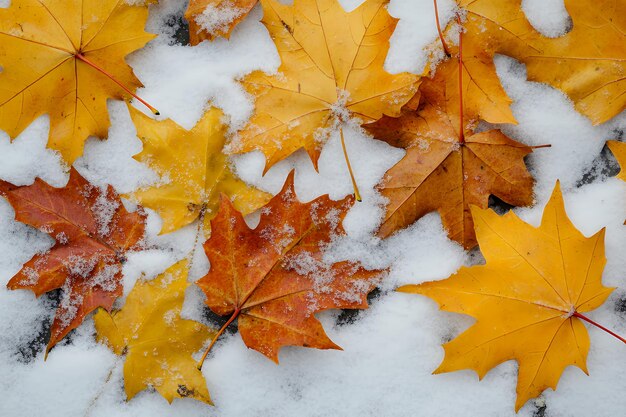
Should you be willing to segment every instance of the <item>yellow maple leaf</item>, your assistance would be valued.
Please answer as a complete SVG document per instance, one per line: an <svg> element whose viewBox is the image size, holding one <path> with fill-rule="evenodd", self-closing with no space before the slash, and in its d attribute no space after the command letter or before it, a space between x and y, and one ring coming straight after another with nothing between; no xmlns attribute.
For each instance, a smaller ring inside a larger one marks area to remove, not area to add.
<svg viewBox="0 0 626 417"><path fill-rule="evenodd" d="M607 141L607 145L617 160L621 168L619 172L616 177L617 178L623 180L621 181L626 181L626 143L618 141Z"/></svg>
<svg viewBox="0 0 626 417"><path fill-rule="evenodd" d="M352 12L346 13L337 0L295 0L293 5L284 5L275 0L261 0L264 12L263 21L276 45L282 61L277 75L268 75L258 71L251 74L242 81L245 89L256 98L256 111L247 127L241 132L238 152L262 151L267 159L266 170L302 147L307 151L316 167L321 149L334 128L354 117L360 122L369 122L379 119L382 115L399 116L401 107L416 93L419 76L406 73L392 75L383 70L390 39L397 23L385 10L389 0L367 0Z"/></svg>
<svg viewBox="0 0 626 417"><path fill-rule="evenodd" d="M456 112L459 107L459 71L458 58L460 51L459 33L463 32L463 93L466 116L470 120L483 120L493 123L517 123L510 107L512 102L500 82L493 59L497 53L518 57L539 52L534 43L537 39L537 33L528 22L521 8L521 0L458 0L459 7L463 9L462 16L451 22L443 35L444 47L450 58L438 64L432 72L432 79L422 85L421 89L425 100L437 103L449 113Z"/></svg>
<svg viewBox="0 0 626 417"><path fill-rule="evenodd" d="M69 164L82 154L85 140L92 135L105 138L110 124L106 104L108 98L122 99L142 85L123 58L141 47L156 36L143 31L148 13L146 6L130 6L128 2L115 0L12 0L10 8L0 9L0 125L13 139L20 134L34 119L45 113L50 115L49 147L58 151ZM103 73L111 74L127 91Z"/></svg>
<svg viewBox="0 0 626 417"><path fill-rule="evenodd" d="M202 348L205 342L216 334L201 323L180 318L187 282L187 261L180 261L151 281L139 281L128 296L122 309L111 314L101 309L94 316L98 340L107 343L117 355L126 354L124 369L124 383L126 394L129 400L142 390L152 387L171 403L174 398L191 398L212 404L203 374L197 369L193 354Z"/></svg>
<svg viewBox="0 0 626 417"><path fill-rule="evenodd" d="M481 42L495 34L500 39L493 48L494 52L512 56L526 64L529 79L550 84L564 91L574 102L576 109L591 119L594 124L602 123L626 109L626 2L611 0L565 0L565 6L572 19L573 29L562 37L550 38L543 36L534 29L521 10L521 0L460 0L459 4L468 11L468 24L478 25Z"/></svg>
<svg viewBox="0 0 626 417"><path fill-rule="evenodd" d="M617 176L620 180L626 181L626 172L625 168L626 166L626 143L621 142L617 141L608 141L607 144L611 151L614 155L619 163L621 167L621 169Z"/></svg>
<svg viewBox="0 0 626 417"><path fill-rule="evenodd" d="M523 60L527 64L528 75L530 79L550 84L564 91L574 101L576 109L591 119L594 124L603 123L619 113L626 108L626 2L618 0L565 0L565 5L572 18L573 29L564 36L554 39L545 39L542 43L542 54L529 56Z"/></svg>
<svg viewBox="0 0 626 417"><path fill-rule="evenodd" d="M163 221L161 233L169 233L191 223L202 215L206 231L210 231L210 221L215 215L219 206L221 193L226 194L233 202L238 211L247 214L261 207L270 199L271 195L250 186L235 176L230 167L228 158L223 152L227 127L222 121L223 112L215 107L208 110L192 130L187 131L171 120L157 121L129 106L132 119L137 129L137 134L144 146L142 152L134 157L139 161L145 163L162 177L162 182L154 186L135 192L134 196L142 205L158 212Z"/></svg>
<svg viewBox="0 0 626 417"><path fill-rule="evenodd" d="M600 306L614 289L602 286L601 277L606 260L604 253L604 229L589 238L581 234L567 217L560 188L558 183L544 211L541 225L537 228L525 223L512 212L500 217L493 210L472 208L478 241L486 260L486 265L462 267L456 274L445 280L400 287L399 291L426 295L437 301L442 310L466 314L476 318L477 322L462 334L444 345L445 357L435 373L469 369L475 370L481 379L490 369L505 361L513 359L519 363L516 410L549 387L555 389L561 374L568 365L576 365L587 374L586 359L590 344L588 333L580 319L588 320L583 314Z"/></svg>

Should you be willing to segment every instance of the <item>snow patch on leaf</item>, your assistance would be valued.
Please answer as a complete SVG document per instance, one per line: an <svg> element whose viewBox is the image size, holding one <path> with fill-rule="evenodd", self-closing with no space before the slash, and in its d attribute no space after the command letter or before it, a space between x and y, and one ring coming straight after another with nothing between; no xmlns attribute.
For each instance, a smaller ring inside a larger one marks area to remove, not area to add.
<svg viewBox="0 0 626 417"><path fill-rule="evenodd" d="M111 223L117 211L120 206L120 202L117 200L109 199L106 194L103 192L98 195L95 203L92 208L92 213L94 214L98 227L98 231L101 236L109 236Z"/></svg>
<svg viewBox="0 0 626 417"><path fill-rule="evenodd" d="M232 1L227 1L216 6L211 4L207 6L203 12L195 17L195 21L202 30L212 34L220 32L227 32L231 23L244 14L246 10L235 6Z"/></svg>

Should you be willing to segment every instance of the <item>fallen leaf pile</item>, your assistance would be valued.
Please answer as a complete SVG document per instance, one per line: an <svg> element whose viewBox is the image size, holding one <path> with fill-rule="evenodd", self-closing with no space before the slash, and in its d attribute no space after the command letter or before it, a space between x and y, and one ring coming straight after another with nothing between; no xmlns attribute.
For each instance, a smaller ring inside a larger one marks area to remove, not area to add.
<svg viewBox="0 0 626 417"><path fill-rule="evenodd" d="M277 363L283 346L342 349L330 339L316 314L331 309L367 309L369 294L380 285L387 271L366 268L359 262L331 258L329 248L347 236L342 222L360 196L342 130L347 127L359 129L406 152L375 187L384 199L384 214L376 234L384 240L431 212L438 212L449 237L468 250L478 247L487 262L463 268L447 279L402 287L397 290L433 298L443 310L472 316L477 322L444 345L445 357L435 373L472 369L482 377L503 361L516 360L519 365L515 411L548 388L555 389L566 366L574 365L588 373L586 361L591 342L583 321L626 341L584 314L601 306L614 289L601 285L605 262L604 229L587 238L569 221L558 181L538 228L525 223L510 210L501 217L488 207L495 198L511 206L532 206L534 181L524 160L535 148L510 138L492 125L517 123L493 60L500 53L525 63L529 78L559 88L594 125L607 122L626 108L626 2L611 0L564 0L573 27L567 32L549 39L533 28L522 9L522 0L459 0L455 17L442 31L435 12L440 37L424 74L389 73L384 66L398 20L388 12L389 0L365 0L349 12L336 0L190 0L186 13L191 47L229 37L256 6L263 9L263 22L281 60L276 73L253 72L237 80L253 102L254 110L245 126L232 126L221 110L209 104L198 122L188 131L171 120L148 116L129 104L128 109L143 150L133 157L156 173L159 181L120 197L112 187L92 185L74 166L90 136L106 139L110 125L106 100L136 100L159 117L159 112L135 93L142 85L124 59L156 36L144 31L150 8L156 1L78 0L12 0L9 7L0 9L0 128L14 139L42 114L50 117L48 147L58 152L70 167L68 185L56 188L37 178L32 185L15 185L0 179L0 193L15 210L15 219L50 236L50 248L28 260L6 285L10 290L29 289L36 295L62 290L44 356L93 312L97 339L123 358L124 390L129 401L143 390L155 390L169 402L187 397L212 405L202 365L226 328L235 323L245 345ZM307 152L315 168L327 140L338 135L356 195L334 201L327 194L304 203L296 196L293 171L275 197L246 183L235 173L230 155L260 150L265 158L265 171L301 149ZM143 277L132 285L123 270L128 259L152 246L145 208L161 220L160 235L193 227L210 265L193 284L188 281L196 248L155 278ZM190 319L184 304L191 285L204 294L208 313L225 317L219 330ZM626 166L626 144L609 140L608 146L622 166ZM626 181L624 169L617 176Z"/></svg>

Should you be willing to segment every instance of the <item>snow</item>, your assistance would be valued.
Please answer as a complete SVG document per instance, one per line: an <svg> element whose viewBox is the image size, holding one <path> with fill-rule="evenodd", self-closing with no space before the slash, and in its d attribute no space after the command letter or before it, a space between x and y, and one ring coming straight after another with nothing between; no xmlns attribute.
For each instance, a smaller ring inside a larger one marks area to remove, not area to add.
<svg viewBox="0 0 626 417"><path fill-rule="evenodd" d="M241 16L246 10L239 8L231 1L226 1L216 6L211 4L206 7L202 13L195 17L195 21L200 27L202 29L209 33L227 32L230 23Z"/></svg>
<svg viewBox="0 0 626 417"><path fill-rule="evenodd" d="M522 0L522 9L535 29L545 36L555 38L567 33L571 27L571 20L564 4L563 0Z"/></svg>
<svg viewBox="0 0 626 417"><path fill-rule="evenodd" d="M28 127L11 143L9 135L0 130L0 178L16 185L30 185L36 176L54 186L64 186L69 178L66 174L60 155L45 147L47 140L47 133L49 129L49 116L41 116Z"/></svg>
<svg viewBox="0 0 626 417"><path fill-rule="evenodd" d="M106 192L106 189L101 189L92 208L92 212L94 215L96 221L97 231L100 236L108 236L110 233L110 227L114 216L120 206L120 202L114 199L109 199Z"/></svg>
<svg viewBox="0 0 626 417"><path fill-rule="evenodd" d="M447 238L438 214L428 214L413 225L382 242L372 235L382 218L382 198L373 188L386 172L405 152L368 137L360 128L344 126L346 144L364 200L349 212L343 224L349 236L333 239L325 260L360 260L366 268L390 268L369 309L348 315L335 311L318 314L330 338L344 351L286 348L281 351L279 367L245 346L237 333L223 335L202 368L215 408L190 400L176 400L171 406L155 392L144 391L127 404L123 387L123 361L95 341L91 316L43 360L47 332L59 298L49 294L37 299L29 291L10 291L0 285L0 417L207 416L513 416L517 365L511 360L490 371L481 382L470 370L431 376L443 357L442 344L473 324L470 317L439 311L435 303L424 297L393 292L398 285L446 278L461 266L483 262L478 250L467 252ZM523 65L508 57L496 57L496 66L519 124L496 126L515 139L531 145L552 144L551 148L536 149L526 160L536 180L536 206L514 210L526 221L536 225L556 180L560 178L570 218L588 236L606 226L606 252L608 260L603 278L605 285L619 287L604 305L588 315L621 334L626 334L626 235L624 231L626 184L614 178L616 164L603 145L606 139L620 139L626 126L626 113L598 127L575 111L569 99L559 91L527 80ZM148 29L161 36L127 59L145 86L138 94L186 129L192 128L211 104L223 109L234 131L246 122L254 107L236 80L253 70L276 71L279 57L260 19L259 6L235 29L229 42L222 39L192 47L174 43L176 16L182 16L186 1L163 0L151 6ZM565 370L557 391L547 390L540 399L527 403L518 416L532 416L544 403L549 417L588 415L614 417L626 407L626 361L621 360L625 346L602 332L588 326L591 342L588 364L590 376L571 366ZM263 177L264 157L258 152L232 157L235 170L245 181L276 194L290 171L296 168L295 189L300 200L309 201L324 193L337 200L352 192L338 133L333 131L320 156L318 174L304 151L277 164ZM124 103L108 101L112 124L108 141L88 140L84 155L75 165L81 174L99 187L111 184L120 193L127 193L158 180L155 173L131 157L142 149ZM197 238L197 225L191 225L171 234L159 236L161 221L156 213L148 209L146 249L129 254L122 270L125 297L139 278L151 279L185 256L191 261L190 282L205 274L210 266ZM11 144L7 135L0 132L0 179L29 185L37 176L57 187L69 179L58 155L45 148L50 121L42 115ZM390 71L422 73L430 52L422 50L436 39L431 0L392 0L388 10L399 20L385 67ZM0 284L4 284L36 253L45 252L52 244L51 237L14 221L13 208L0 198ZM552 37L569 27L562 0L524 0L523 6L535 28ZM182 316L215 326L203 303L203 294L193 285L187 291ZM443 24L454 15L454 0L438 1ZM346 9L355 9L361 0L341 0ZM254 215L247 220L254 227ZM132 211L132 202L123 202ZM115 305L123 306L124 296Z"/></svg>

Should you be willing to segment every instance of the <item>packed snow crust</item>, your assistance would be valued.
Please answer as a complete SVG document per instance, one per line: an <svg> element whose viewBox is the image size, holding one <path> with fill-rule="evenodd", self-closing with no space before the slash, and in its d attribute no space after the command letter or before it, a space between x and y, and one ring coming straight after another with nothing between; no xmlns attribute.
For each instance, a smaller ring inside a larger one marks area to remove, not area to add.
<svg viewBox="0 0 626 417"><path fill-rule="evenodd" d="M430 214L383 242L372 236L382 216L381 197L373 187L404 152L369 137L358 128L348 127L345 134L351 161L365 201L352 209L343 224L349 236L331 242L328 260L356 260L371 268L389 268L390 272L368 310L355 313L329 312L318 315L332 340L344 348L341 352L289 347L281 350L279 366L244 345L239 334L227 334L218 342L203 369L215 408L192 400L176 400L171 406L156 392L145 391L126 403L123 387L123 360L95 341L91 316L44 359L45 336L60 298L53 294L36 299L29 291L8 291L4 285L34 254L46 251L53 243L47 235L14 221L14 211L3 198L0 203L0 417L273 416L514 416L517 365L512 361L501 364L480 381L470 370L431 376L443 357L442 345L472 324L472 318L438 311L436 303L424 297L393 292L398 285L446 278L461 266L483 262L478 250L467 252L447 238L437 213ZM606 253L608 260L603 277L604 285L619 287L604 305L589 316L622 334L626 334L626 244L624 229L626 184L612 177L618 167L603 143L608 139L621 139L626 125L625 113L598 127L576 112L565 94L548 86L527 81L524 66L509 57L496 57L498 74L511 98L518 125L497 126L513 138L529 145L552 144L550 149L538 149L526 159L536 181L536 206L514 210L526 221L536 225L557 178L561 180L569 216L586 236L606 226ZM176 23L186 7L185 0L161 0L151 7L147 29L161 36L127 59L146 87L137 93L160 109L163 118L170 118L189 130L212 104L223 109L234 131L244 125L253 110L252 102L235 80L254 70L275 71L279 64L278 54L260 20L262 12L259 6L235 29L229 42L222 39L192 47L175 43ZM592 344L588 359L589 377L575 367L566 368L556 392L548 389L540 399L528 403L517 415L614 417L626 410L626 366L624 345L600 331L588 326ZM352 192L338 134L334 133L321 154L318 174L303 151L274 166L263 178L264 158L257 152L231 158L239 176L272 194L279 192L289 171L296 169L295 185L299 198L305 202L325 193L337 200ZM122 194L160 180L153 171L131 158L142 149L124 102L108 101L112 124L107 141L89 140L84 155L75 165L82 175L98 186L111 185ZM196 225L159 237L160 217L149 210L145 251L131 253L123 267L125 296L140 277L152 278L192 252L190 282L207 273L209 262L196 241ZM0 131L0 178L18 184L30 184L37 176L57 187L66 184L68 177L59 156L45 147L50 121L43 115L12 142ZM391 0L389 11L400 20L392 40L386 66L389 71L421 73L431 52L425 48L436 39L432 0ZM569 22L562 0L524 0L523 7L536 28L550 37L566 32ZM203 295L195 286L189 287L182 316L214 325L215 321L203 305ZM438 1L443 22L453 17L454 1ZM345 9L353 10L361 0L340 0ZM258 219L258 213L248 219L252 227ZM7 7L9 0L0 0L0 7Z"/></svg>

